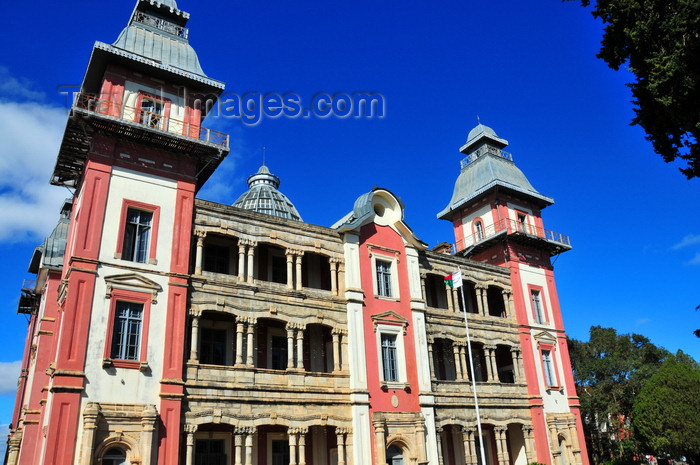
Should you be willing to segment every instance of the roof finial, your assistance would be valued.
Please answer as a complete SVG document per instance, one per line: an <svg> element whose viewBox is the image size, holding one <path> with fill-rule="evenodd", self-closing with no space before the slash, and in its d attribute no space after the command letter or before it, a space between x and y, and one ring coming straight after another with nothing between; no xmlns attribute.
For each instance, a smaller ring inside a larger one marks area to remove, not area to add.
<svg viewBox="0 0 700 465"><path fill-rule="evenodd" d="M477 116L477 120L478 124L482 124L480 122L480 118L478 114Z"/></svg>
<svg viewBox="0 0 700 465"><path fill-rule="evenodd" d="M264 145L262 148L262 152L263 158L262 165L265 166L266 152L266 148Z"/></svg>

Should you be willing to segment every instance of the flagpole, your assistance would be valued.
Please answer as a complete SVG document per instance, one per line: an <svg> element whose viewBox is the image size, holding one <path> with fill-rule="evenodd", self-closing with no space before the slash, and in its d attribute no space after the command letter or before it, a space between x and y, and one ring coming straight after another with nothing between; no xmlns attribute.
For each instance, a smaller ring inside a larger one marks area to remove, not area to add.
<svg viewBox="0 0 700 465"><path fill-rule="evenodd" d="M466 307L466 301L464 293L464 285L460 282L460 288L462 297L463 311L467 340L467 344L471 377L477 422L478 435L481 459L481 464L486 465L484 445L478 400L475 377L469 329ZM460 280L461 282L461 267L458 267L460 275Z"/></svg>

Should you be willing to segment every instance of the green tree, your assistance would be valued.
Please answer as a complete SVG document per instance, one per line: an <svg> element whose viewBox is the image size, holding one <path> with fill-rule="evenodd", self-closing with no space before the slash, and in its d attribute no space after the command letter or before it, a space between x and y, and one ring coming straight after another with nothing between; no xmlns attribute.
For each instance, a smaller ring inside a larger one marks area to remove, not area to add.
<svg viewBox="0 0 700 465"><path fill-rule="evenodd" d="M584 428L588 442L588 448L593 463L600 463L628 458L635 453L635 443L629 432L628 424L633 407L634 398L641 390L644 382L654 374L668 353L665 349L656 346L643 336L636 334L617 334L616 329L593 326L590 330L590 340L586 342L569 339L569 347L575 381L581 404L581 411L584 421Z"/></svg>
<svg viewBox="0 0 700 465"><path fill-rule="evenodd" d="M636 76L636 80L629 84L634 100L636 116L632 122L644 129L656 152L667 162L679 159L688 163L679 170L689 179L700 176L700 70L700 0L596 0L591 14L605 25L599 56L613 69L618 70L624 64ZM592 0L580 0L583 6L588 6Z"/></svg>
<svg viewBox="0 0 700 465"><path fill-rule="evenodd" d="M690 357L679 350L675 357L668 357L661 367L646 383L636 398L632 418L633 431L645 451L662 456L667 453L676 458L683 456L700 456L700 366Z"/></svg>

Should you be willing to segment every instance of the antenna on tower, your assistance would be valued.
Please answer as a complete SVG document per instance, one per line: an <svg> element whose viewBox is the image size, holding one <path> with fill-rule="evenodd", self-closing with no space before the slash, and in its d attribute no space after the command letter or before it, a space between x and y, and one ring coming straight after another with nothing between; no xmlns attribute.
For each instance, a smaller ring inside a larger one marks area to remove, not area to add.
<svg viewBox="0 0 700 465"><path fill-rule="evenodd" d="M477 120L478 124L482 124L480 122L480 118L478 114L477 116Z"/></svg>
<svg viewBox="0 0 700 465"><path fill-rule="evenodd" d="M264 145L262 148L262 156L263 158L262 165L265 166L266 158L266 149L267 149Z"/></svg>

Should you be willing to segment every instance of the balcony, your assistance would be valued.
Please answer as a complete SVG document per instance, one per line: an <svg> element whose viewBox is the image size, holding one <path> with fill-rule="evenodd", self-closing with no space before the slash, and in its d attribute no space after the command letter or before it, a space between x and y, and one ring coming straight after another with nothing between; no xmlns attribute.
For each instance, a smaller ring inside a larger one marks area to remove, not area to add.
<svg viewBox="0 0 700 465"><path fill-rule="evenodd" d="M17 313L26 314L34 314L38 308L39 298L36 292L36 281L34 280L25 279L22 286L19 300Z"/></svg>
<svg viewBox="0 0 700 465"><path fill-rule="evenodd" d="M92 94L79 93L74 104L75 109L85 110L90 113L97 113L120 119L130 123L161 132L184 136L215 145L228 149L229 145L229 135L203 127L197 124L188 123L156 113L125 105L106 99L99 99Z"/></svg>
<svg viewBox="0 0 700 465"><path fill-rule="evenodd" d="M511 239L524 244L547 249L552 256L571 249L569 236L546 229L526 224L510 219L502 219L474 234L467 236L458 243L453 245L452 252L456 254L471 255L479 252L493 245L494 241L507 237Z"/></svg>
<svg viewBox="0 0 700 465"><path fill-rule="evenodd" d="M92 94L80 93L75 98L50 184L76 188L91 149L93 135L97 133L139 144L149 146L194 159L196 164L197 182L197 190L201 187L229 152L229 135L193 123L189 123L157 113L121 104L111 100L98 98Z"/></svg>

